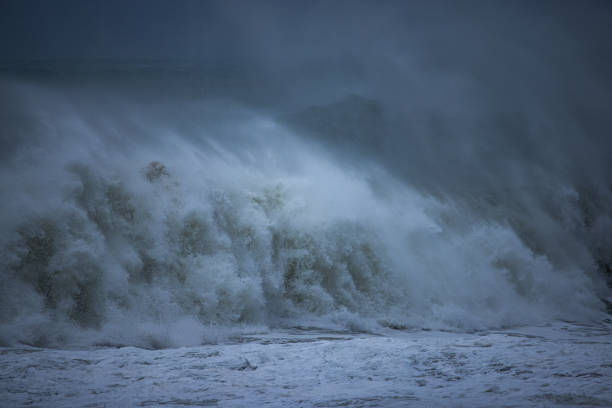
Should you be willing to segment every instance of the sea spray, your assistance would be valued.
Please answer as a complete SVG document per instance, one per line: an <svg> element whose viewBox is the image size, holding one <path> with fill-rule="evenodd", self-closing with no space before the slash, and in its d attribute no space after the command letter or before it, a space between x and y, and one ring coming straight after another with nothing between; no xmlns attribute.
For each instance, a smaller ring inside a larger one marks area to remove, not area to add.
<svg viewBox="0 0 612 408"><path fill-rule="evenodd" d="M196 109L216 109L235 118L221 125L206 120L190 123L157 120L144 106L133 109L116 94L118 108L91 104L88 94L78 106L51 91L29 87L17 92L37 96L38 109L26 105L35 130L19 143L11 159L2 164L3 199L2 210L0 313L2 343L44 345L117 344L162 347L218 341L234 331L257 327L310 324L368 330L378 327L429 327L472 330L540 322L555 319L596 319L601 317L601 277L593 271L595 261L587 250L569 263L544 248L537 250L539 236L529 243L528 233L518 228L526 219L501 217L479 210L480 198L470 202L466 195L439 197L416 190L372 160L354 165L265 115L209 100Z"/></svg>

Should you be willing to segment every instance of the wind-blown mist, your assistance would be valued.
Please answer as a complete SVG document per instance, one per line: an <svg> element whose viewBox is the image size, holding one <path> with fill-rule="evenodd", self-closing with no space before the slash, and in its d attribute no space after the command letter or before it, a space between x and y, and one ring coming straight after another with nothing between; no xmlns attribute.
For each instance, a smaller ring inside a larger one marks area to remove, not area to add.
<svg viewBox="0 0 612 408"><path fill-rule="evenodd" d="M321 15L319 2L296 20L290 12L250 9L238 16L219 8L234 29L225 44L215 44L224 64L209 57L201 62L21 61L2 64L0 122L2 199L0 203L0 343L5 344L63 345L124 344L152 347L176 346L218 341L243 328L316 325L371 331L381 327L473 330L562 320L591 321L605 317L612 260L612 202L609 91L606 57L594 62L597 47L581 50L582 40L552 17L544 28L521 32L515 22L541 21L507 5L502 11L506 17L496 24L488 7L478 12L480 29L461 20L467 10L431 16L425 7L392 14L388 4L372 14L366 25L346 24L332 37L339 11L335 6ZM257 31L252 25L266 19L298 24L311 45L296 49L297 38L281 35L288 27L272 23ZM363 4L352 9L347 18L368 14ZM250 34L248 52L235 47ZM534 15L547 15L546 5ZM562 42L565 52L552 46Z"/></svg>

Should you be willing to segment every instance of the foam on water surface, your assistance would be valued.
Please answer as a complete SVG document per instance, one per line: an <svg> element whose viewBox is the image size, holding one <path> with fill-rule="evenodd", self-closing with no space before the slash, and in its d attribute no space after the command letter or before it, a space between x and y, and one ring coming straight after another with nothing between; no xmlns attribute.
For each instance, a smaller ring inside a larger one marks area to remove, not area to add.
<svg viewBox="0 0 612 408"><path fill-rule="evenodd" d="M3 379L2 404L9 406L25 405L62 407L115 405L130 406L216 406L233 407L266 406L337 407L341 406L370 407L440 406L457 407L514 406L518 407L587 406L607 406L611 405L612 353L610 325L578 325L571 323L558 323L553 325L525 327L509 330L466 333L415 330L406 332L387 330L371 334L312 328L298 328L246 333L223 344L160 350L148 350L130 347L80 350L58 350L31 348L5 348L0 351L0 375Z"/></svg>

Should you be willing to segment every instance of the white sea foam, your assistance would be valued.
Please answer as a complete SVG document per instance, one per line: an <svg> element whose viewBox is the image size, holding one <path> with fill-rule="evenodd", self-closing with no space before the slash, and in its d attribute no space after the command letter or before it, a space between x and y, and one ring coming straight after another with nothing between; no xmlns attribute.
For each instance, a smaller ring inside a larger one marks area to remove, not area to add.
<svg viewBox="0 0 612 408"><path fill-rule="evenodd" d="M0 328L1 342L47 345L74 344L126 344L157 348L219 341L247 327L310 324L368 330L381 326L477 329L532 323L554 319L594 319L600 317L602 306L597 296L601 282L589 268L595 261L581 249L566 264L544 251L537 251L504 219L463 210L454 200L429 197L394 178L376 163L349 164L263 115L242 111L224 122L168 123L121 103L100 113L64 101L52 93L29 89L38 105L27 107L37 127L2 166ZM211 107L192 104L185 108L210 112ZM237 109L212 105L226 114ZM571 188L558 194L575 194Z"/></svg>

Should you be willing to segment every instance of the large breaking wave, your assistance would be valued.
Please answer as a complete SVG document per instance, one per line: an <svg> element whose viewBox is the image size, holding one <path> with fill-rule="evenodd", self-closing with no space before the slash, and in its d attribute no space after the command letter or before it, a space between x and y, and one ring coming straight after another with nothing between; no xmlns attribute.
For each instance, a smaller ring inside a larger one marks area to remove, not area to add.
<svg viewBox="0 0 612 408"><path fill-rule="evenodd" d="M196 344L215 340L233 328L314 324L368 331L380 326L464 329L481 329L562 319L590 320L602 317L605 283L587 239L601 243L611 222L607 216L594 214L586 225L584 196L571 185L560 185L538 194L548 196L555 222L567 231L566 244L574 252L561 255L550 249L559 237L531 237L516 226L529 224L539 212L499 216L504 207L485 194L439 197L411 188L375 162L345 160L265 115L219 102L192 102L163 109L193 112L159 119L156 109L132 106L115 95L85 99L61 97L61 93L26 86L9 88L20 101L20 126L12 126L16 139L2 165L0 339L3 344L129 344L150 347Z"/></svg>

